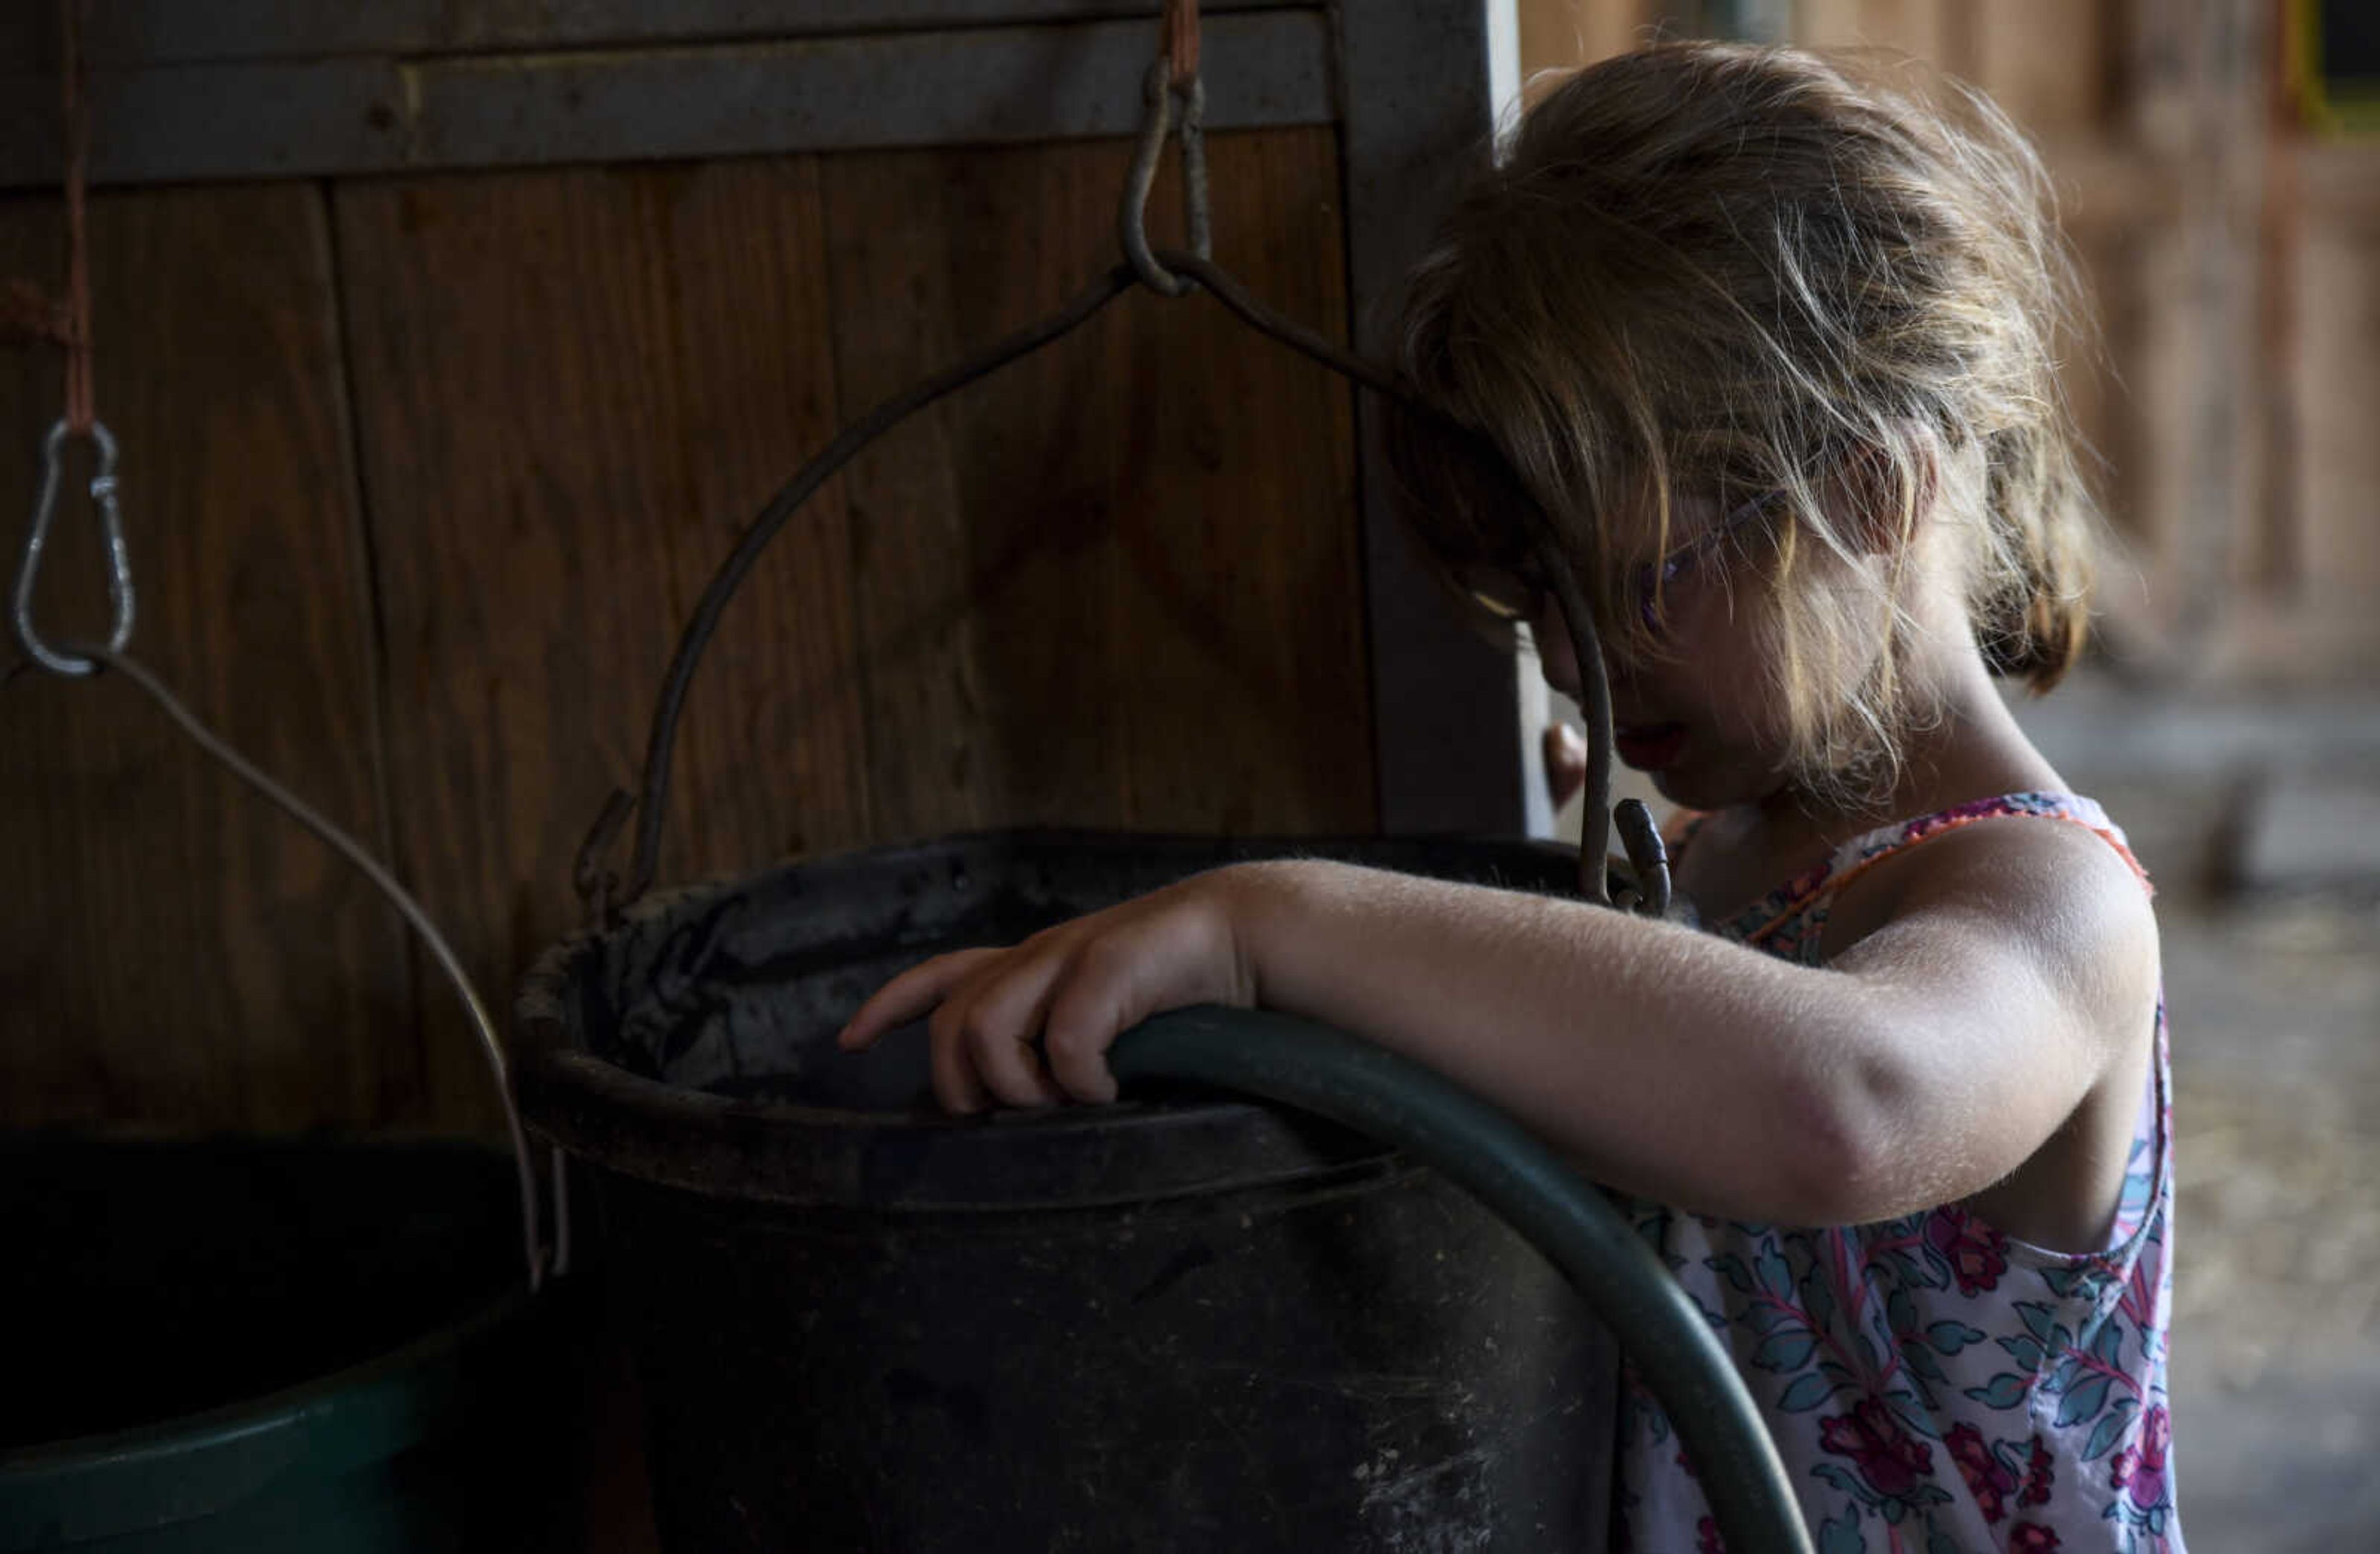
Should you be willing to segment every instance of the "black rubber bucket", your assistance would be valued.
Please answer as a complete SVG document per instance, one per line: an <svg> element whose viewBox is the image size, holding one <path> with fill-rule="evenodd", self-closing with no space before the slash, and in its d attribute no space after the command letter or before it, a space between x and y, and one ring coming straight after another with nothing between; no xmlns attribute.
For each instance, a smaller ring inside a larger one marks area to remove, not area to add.
<svg viewBox="0 0 2380 1554"><path fill-rule="evenodd" d="M1433 1173L1337 1126L1263 1105L1186 1094L1133 1096L1114 1107L950 1120L931 1107L921 1027L897 1033L862 1058L835 1051L832 1033L884 978L941 949L1007 941L1225 861L1292 852L1567 894L1574 856L1524 844L1232 842L1009 832L847 856L646 902L616 930L559 946L525 986L517 1087L530 1126L594 1166L609 1268L641 1376L658 1523L673 1549L1102 1550L1597 1549L1605 1540L1614 1353L1567 1282L1511 1229Z"/></svg>

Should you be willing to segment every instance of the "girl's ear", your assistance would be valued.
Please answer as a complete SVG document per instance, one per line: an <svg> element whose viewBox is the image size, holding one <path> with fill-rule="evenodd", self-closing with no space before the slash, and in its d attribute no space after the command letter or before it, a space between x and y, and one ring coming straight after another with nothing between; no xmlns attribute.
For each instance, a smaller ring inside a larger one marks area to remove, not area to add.
<svg viewBox="0 0 2380 1554"><path fill-rule="evenodd" d="M1853 448L1843 463L1839 480L1843 505L1844 538L1862 555L1892 555L1907 549L1936 500L1940 480L1937 445L1933 438L1913 426L1895 429L1902 433L1892 445L1867 442Z"/></svg>

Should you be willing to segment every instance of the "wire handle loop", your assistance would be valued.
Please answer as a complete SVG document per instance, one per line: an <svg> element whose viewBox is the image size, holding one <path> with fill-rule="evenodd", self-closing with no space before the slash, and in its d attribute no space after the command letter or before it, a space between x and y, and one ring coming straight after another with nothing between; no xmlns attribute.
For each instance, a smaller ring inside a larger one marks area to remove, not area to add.
<svg viewBox="0 0 2380 1554"><path fill-rule="evenodd" d="M1172 55L1161 55L1152 62L1144 80L1145 112L1141 136L1127 179L1119 215L1120 238L1127 259L1140 282L1164 296L1177 298L1194 288L1194 282L1167 269L1151 250L1146 226L1147 204L1169 131L1178 139L1183 173L1183 197L1189 248L1200 260L1211 259L1211 229L1207 166L1203 136L1204 86L1195 69L1177 79Z"/></svg>
<svg viewBox="0 0 2380 1554"><path fill-rule="evenodd" d="M1072 332L1135 284L1134 269L1120 263L1059 311L893 396L843 431L771 499L719 567L683 631L653 712L638 789L612 794L588 832L574 866L574 881L592 929L608 929L655 880L679 718L701 657L730 601L795 512L860 451L912 414ZM1537 514L1540 545L1581 666L1589 759L1579 873L1580 892L1586 900L1611 904L1605 854L1612 820L1609 797L1613 744L1609 693L1596 622L1549 523ZM1207 256L1165 249L1161 261L1189 285L1208 293L1240 322L1349 380L1446 435L1475 439L1477 435L1423 401L1392 373L1258 301ZM1667 868L1648 816L1629 848L1642 881L1635 909L1658 915L1667 908ZM633 815L636 824L632 858L625 880L603 861Z"/></svg>
<svg viewBox="0 0 2380 1554"><path fill-rule="evenodd" d="M16 637L32 661L55 674L87 677L99 667L91 658L54 649L41 637L33 618L33 600L42 552L56 509L65 445L74 429L63 418L53 426L43 443L42 474L15 586L13 621ZM112 625L104 645L111 653L120 653L129 641L135 619L135 590L117 494L117 443L103 423L93 420L87 431L97 455L97 469L89 486L106 547Z"/></svg>
<svg viewBox="0 0 2380 1554"><path fill-rule="evenodd" d="M170 722L212 760L340 856L394 906L416 933L455 991L489 1065L506 1125L516 1180L523 1257L528 1289L538 1291L548 1277L567 1272L570 1254L567 1180L560 1152L552 1157L552 1241L548 1242L538 1186L538 1171L510 1081L509 1063L497 1027L453 948L424 908L362 844L260 768L205 724L147 668L121 652L119 646L76 643L79 662L117 674L150 698Z"/></svg>
<svg viewBox="0 0 2380 1554"><path fill-rule="evenodd" d="M1132 269L1119 262L1061 310L892 396L839 431L833 440L770 499L718 567L683 630L654 707L638 790L611 795L587 834L574 865L574 881L591 925L606 929L650 888L656 875L678 722L701 657L730 601L771 542L814 493L870 443L916 413L1073 331L1135 285ZM623 880L605 867L605 856L633 814L636 822L629 872Z"/></svg>

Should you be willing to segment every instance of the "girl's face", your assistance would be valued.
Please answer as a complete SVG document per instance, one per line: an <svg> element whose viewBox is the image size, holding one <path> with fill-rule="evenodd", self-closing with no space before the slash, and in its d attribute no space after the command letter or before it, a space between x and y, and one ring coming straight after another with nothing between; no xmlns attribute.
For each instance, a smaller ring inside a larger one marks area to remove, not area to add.
<svg viewBox="0 0 2380 1554"><path fill-rule="evenodd" d="M1750 611L1757 606L1757 578L1747 577L1738 544L1717 542L1723 528L1746 527L1745 510L1722 516L1715 503L1681 498L1676 504L1672 546L1658 597L1659 631L1670 651L1657 658L1633 658L1607 643L1616 754L1626 764L1646 773L1665 798L1693 809L1715 809L1761 801L1777 792L1785 780L1788 735L1783 709L1773 705L1757 657L1761 650ZM1581 688L1576 656L1557 604L1541 593L1529 620L1548 684L1578 700ZM1642 594L1642 570L1630 585Z"/></svg>

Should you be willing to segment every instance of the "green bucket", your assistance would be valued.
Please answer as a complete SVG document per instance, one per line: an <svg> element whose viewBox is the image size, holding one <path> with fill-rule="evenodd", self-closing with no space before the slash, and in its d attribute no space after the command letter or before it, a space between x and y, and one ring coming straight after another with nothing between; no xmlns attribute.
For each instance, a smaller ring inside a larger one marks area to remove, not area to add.
<svg viewBox="0 0 2380 1554"><path fill-rule="evenodd" d="M552 1291L534 1298L521 1285L511 1157L470 1145L304 1139L159 1143L35 1135L0 1140L0 1308L12 1313L7 1384L0 1387L0 1554L57 1549L158 1554L552 1548L570 1542L562 1361Z"/></svg>

